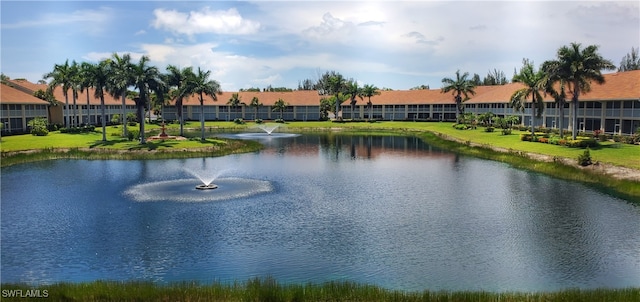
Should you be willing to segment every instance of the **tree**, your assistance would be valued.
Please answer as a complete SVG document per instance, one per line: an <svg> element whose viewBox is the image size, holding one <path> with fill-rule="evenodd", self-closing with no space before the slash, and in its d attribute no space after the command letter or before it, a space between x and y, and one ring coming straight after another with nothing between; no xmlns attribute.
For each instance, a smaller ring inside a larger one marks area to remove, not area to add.
<svg viewBox="0 0 640 302"><path fill-rule="evenodd" d="M510 99L510 106L516 110L524 112L526 99L530 96L532 105L531 108L531 132L533 136L535 133L535 125L533 121L537 117L541 117L544 110L543 98L541 92L544 92L544 74L541 70L535 71L535 69L532 62L527 59L523 59L523 66L513 79L513 82L521 83L525 85L525 87L518 90L513 93Z"/></svg>
<svg viewBox="0 0 640 302"><path fill-rule="evenodd" d="M194 73L187 78L187 93L194 94L198 95L200 104L201 112L200 116L201 128L201 140L205 142L205 132L204 103L204 95L207 95L211 97L213 101L217 101L217 95L221 95L222 93L219 82L208 79L212 71L204 71L200 68L198 68L197 73Z"/></svg>
<svg viewBox="0 0 640 302"><path fill-rule="evenodd" d="M478 86L482 85L483 83L480 78L480 76L476 73L474 73L474 74L471 80L470 80L473 85Z"/></svg>
<svg viewBox="0 0 640 302"><path fill-rule="evenodd" d="M233 93L231 98L228 100L227 105L229 105L229 118L231 118L231 109L232 107L237 108L235 107L240 107L240 104L242 104L240 97L238 93Z"/></svg>
<svg viewBox="0 0 640 302"><path fill-rule="evenodd" d="M631 52L625 55L622 59L619 66L618 71L621 72L635 70L640 70L640 57L638 53L639 49L640 48L633 48L632 46Z"/></svg>
<svg viewBox="0 0 640 302"><path fill-rule="evenodd" d="M183 136L184 134L183 100L187 95L186 87L187 85L187 77L193 73L192 67L187 67L180 69L179 67L172 65L168 65L166 69L168 73L164 75L165 81L168 86L173 88L169 94L170 98L175 100L175 105L180 126L180 136Z"/></svg>
<svg viewBox="0 0 640 302"><path fill-rule="evenodd" d="M92 85L91 80L91 75L94 71L92 70L97 67L93 64L86 62L82 62L79 67L80 83L80 91L84 91L86 94L87 107L86 118L86 123L89 124L91 120L90 119L90 96L89 89Z"/></svg>
<svg viewBox="0 0 640 302"><path fill-rule="evenodd" d="M371 97L381 94L377 87L373 85L369 84L365 84L362 89L361 93L363 98L364 97L368 97L367 106L369 109L369 114L368 118L371 119L372 117L372 106Z"/></svg>
<svg viewBox="0 0 640 302"><path fill-rule="evenodd" d="M452 92L457 107L456 118L457 122L459 120L459 116L464 112L463 102L469 99L469 94L475 95L475 90L476 85L473 84L472 81L468 80L469 73L465 72L461 77L459 69L456 73L456 79L447 78L443 78L442 81L444 87L442 87L441 92L442 93ZM465 95L463 100L462 95Z"/></svg>
<svg viewBox="0 0 640 302"><path fill-rule="evenodd" d="M108 88L109 93L115 98L121 97L122 108L122 112L121 116L124 118L127 114L126 109L126 101L128 89L129 87L134 85L133 72L133 64L129 53L120 56L116 53L113 53L112 57L108 61L110 65L111 74L110 76ZM127 123L123 122L122 136L127 138Z"/></svg>
<svg viewBox="0 0 640 302"><path fill-rule="evenodd" d="M249 105L249 106L254 108L255 112L254 120L257 120L258 118L258 111L259 107L263 105L259 100L258 97L253 97Z"/></svg>
<svg viewBox="0 0 640 302"><path fill-rule="evenodd" d="M77 126L77 105L78 91L81 90L82 81L80 77L80 68L78 63L74 60L70 66L71 77L70 80L71 80L70 87L72 91L73 111L73 118L71 121L71 126Z"/></svg>
<svg viewBox="0 0 640 302"><path fill-rule="evenodd" d="M327 94L333 95L336 101L335 106L335 118L337 121L340 109L340 105L347 99L344 97L339 96L344 93L346 89L347 81L341 74L336 74L328 77L327 88Z"/></svg>
<svg viewBox="0 0 640 302"><path fill-rule="evenodd" d="M564 110L566 102L566 81L562 77L559 68L560 68L559 61L550 60L543 63L541 69L545 76L544 77L543 82L545 93L551 95L554 99L559 115L559 134L562 139L564 136L563 132L564 130Z"/></svg>
<svg viewBox="0 0 640 302"><path fill-rule="evenodd" d="M139 96L134 99L137 109L137 114L140 124L140 144L146 144L144 129L145 123L145 111L148 107L150 94L152 90L161 98L163 98L162 84L160 73L157 67L148 65L149 57L145 56L142 56L137 64L132 64L132 82L134 87L138 90Z"/></svg>
<svg viewBox="0 0 640 302"><path fill-rule="evenodd" d="M54 64L54 70L42 76L46 79L52 78L48 86L48 89L52 94L57 86L61 86L63 94L65 98L65 127L69 127L69 111L68 92L72 85L72 78L73 74L70 65L67 59L64 64Z"/></svg>
<svg viewBox="0 0 640 302"><path fill-rule="evenodd" d="M351 114L351 118L353 121L354 117L354 112L355 106L357 102L356 98L359 97L362 99L361 93L361 89L356 81L350 81L348 82L347 82L344 89L344 93L348 95L350 100Z"/></svg>
<svg viewBox="0 0 640 302"><path fill-rule="evenodd" d="M578 105L580 94L591 90L591 82L594 81L599 84L603 84L605 80L600 70L611 70L615 69L615 65L610 61L602 57L598 52L598 46L592 44L581 50L581 44L573 42L568 46L561 47L557 52L557 73L558 78L563 80L566 84L567 91L572 94L571 102L573 107L572 126L572 138L575 140L577 136L578 112Z"/></svg>
<svg viewBox="0 0 640 302"><path fill-rule="evenodd" d="M110 68L110 64L108 60L104 60L95 65L91 68L85 70L84 76L88 77L87 86L94 88L94 97L100 99L101 109L102 141L106 141L106 115L104 99L104 95L108 85L111 74Z"/></svg>
<svg viewBox="0 0 640 302"><path fill-rule="evenodd" d="M281 98L280 98L274 103L272 111L278 111L280 112L280 116L279 119L282 120L283 120L283 111L287 108L288 104Z"/></svg>
<svg viewBox="0 0 640 302"><path fill-rule="evenodd" d="M424 84L420 85L410 88L410 90L428 90L430 89L429 85L425 85Z"/></svg>
<svg viewBox="0 0 640 302"><path fill-rule="evenodd" d="M482 85L488 86L495 85L503 85L508 83L508 81L503 71L500 71L496 69L492 70L494 71L490 71L487 75L483 80Z"/></svg>

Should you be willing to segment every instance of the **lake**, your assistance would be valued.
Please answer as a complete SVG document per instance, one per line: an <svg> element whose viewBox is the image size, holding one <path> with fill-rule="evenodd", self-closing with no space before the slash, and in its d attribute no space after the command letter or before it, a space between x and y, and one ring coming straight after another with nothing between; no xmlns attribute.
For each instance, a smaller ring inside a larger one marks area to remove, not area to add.
<svg viewBox="0 0 640 302"><path fill-rule="evenodd" d="M270 276L281 282L351 281L378 285L390 289L427 290L547 291L569 288L640 287L640 207L582 184L555 179L545 175L514 169L502 163L461 156L429 146L415 137L307 134L298 136L259 138L267 147L259 152L211 158L133 161L105 160L53 160L6 167L1 170L1 281L37 284L65 281L122 280L230 282ZM195 190L199 176L213 178L218 190Z"/></svg>

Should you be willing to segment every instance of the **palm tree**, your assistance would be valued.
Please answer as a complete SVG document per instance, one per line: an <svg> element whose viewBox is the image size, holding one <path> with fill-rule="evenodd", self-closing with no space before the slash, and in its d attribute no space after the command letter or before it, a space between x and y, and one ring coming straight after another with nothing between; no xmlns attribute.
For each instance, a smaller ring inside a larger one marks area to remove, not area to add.
<svg viewBox="0 0 640 302"><path fill-rule="evenodd" d="M361 92L361 96L363 97L367 97L368 99L367 105L369 108L369 119L371 119L372 118L371 113L372 115L372 106L371 97L376 95L380 95L380 92L376 86L368 84L365 84L362 89Z"/></svg>
<svg viewBox="0 0 640 302"><path fill-rule="evenodd" d="M176 66L172 65L168 65L166 69L168 72L165 76L166 83L169 87L173 87L174 89L170 94L171 98L175 99L175 104L180 125L180 136L183 136L183 127L184 123L183 112L183 100L187 95L186 91L187 77L193 73L192 67L186 67L181 69Z"/></svg>
<svg viewBox="0 0 640 302"><path fill-rule="evenodd" d="M545 94L549 94L553 97L557 107L559 111L559 134L562 139L564 137L563 133L564 127L564 109L566 102L566 81L561 78L559 71L559 62L551 60L543 62L541 69L545 75L544 80ZM556 90L556 84L559 87Z"/></svg>
<svg viewBox="0 0 640 302"><path fill-rule="evenodd" d="M86 62L82 62L79 69L80 79L81 80L80 85L80 91L84 91L86 94L87 107L86 118L86 123L89 124L90 122L90 101L89 88L92 87L91 78L92 73L94 72L93 69L98 67L93 64Z"/></svg>
<svg viewBox="0 0 640 302"><path fill-rule="evenodd" d="M82 84L82 80L80 76L80 67L78 63L74 60L70 66L71 76L71 83L70 87L72 91L73 111L73 117L71 121L71 126L77 126L77 105L78 91L82 90L81 88Z"/></svg>
<svg viewBox="0 0 640 302"><path fill-rule="evenodd" d="M361 89L356 81L348 81L350 82L346 83L345 92L347 94L350 96L351 114L351 118L353 121L353 118L355 106L357 102L356 98L358 97L362 98L361 93Z"/></svg>
<svg viewBox="0 0 640 302"><path fill-rule="evenodd" d="M463 102L469 99L469 94L476 95L474 90L476 86L471 80L467 79L470 73L466 72L461 76L459 69L456 73L456 79L447 78L443 78L442 82L445 86L441 88L441 93L446 93L451 91L454 96L454 100L457 107L456 116L457 123L460 115L464 112ZM462 95L465 95L463 100Z"/></svg>
<svg viewBox="0 0 640 302"><path fill-rule="evenodd" d="M592 44L581 50L581 44L573 42L568 46L561 47L557 52L557 67L558 77L566 83L567 89L572 95L571 103L573 107L572 126L572 139L576 139L577 135L578 113L578 103L580 94L584 92L589 92L591 88L591 80L599 84L603 84L605 80L600 70L614 70L615 66L611 61L603 58L598 52L598 46Z"/></svg>
<svg viewBox="0 0 640 302"><path fill-rule="evenodd" d="M272 111L279 111L280 113L280 120L283 120L283 112L286 108L289 105L281 98L279 98L274 104Z"/></svg>
<svg viewBox="0 0 640 302"><path fill-rule="evenodd" d="M101 115L102 137L102 141L106 141L106 116L104 100L104 95L108 85L111 73L110 68L110 64L107 60L103 60L96 65L92 65L85 69L84 76L87 77L87 85L94 88L94 97L99 98L101 106Z"/></svg>
<svg viewBox="0 0 640 302"><path fill-rule="evenodd" d="M149 59L147 56L142 56L140 60L137 64L132 65L132 73L133 85L138 89L139 96L134 99L137 109L137 114L140 124L140 144L144 144L146 143L144 131L145 121L145 115L144 111L148 105L150 92L153 91L161 98L163 98L162 83L159 71L157 67L148 65Z"/></svg>
<svg viewBox="0 0 640 302"><path fill-rule="evenodd" d="M130 55L129 53L120 56L115 52L109 60L111 73L108 88L110 94L116 98L121 97L122 109L121 118L123 129L122 137L127 137L127 123L126 100L128 88L133 85L133 79L132 70L133 66Z"/></svg>
<svg viewBox="0 0 640 302"><path fill-rule="evenodd" d="M258 118L258 111L259 107L263 105L264 104L260 103L258 97L253 97L249 105L249 106L254 108L255 110L255 115L254 120L257 120Z"/></svg>
<svg viewBox="0 0 640 302"><path fill-rule="evenodd" d="M340 108L340 106L346 98L339 96L345 92L347 83L346 79L340 74L335 74L330 76L328 80L328 84L327 86L329 94L333 95L336 101L335 106L336 110L335 111L335 118L337 121Z"/></svg>
<svg viewBox="0 0 640 302"><path fill-rule="evenodd" d="M535 125L533 121L537 117L541 117L544 109L543 97L540 92L544 91L544 79L545 75L543 71L539 70L536 72L532 62L527 59L523 59L523 66L520 70L520 72L513 77L513 82L523 83L525 87L514 92L510 99L510 106L517 111L524 111L526 99L530 96L532 104L531 109L531 131L532 135L535 135Z"/></svg>
<svg viewBox="0 0 640 302"><path fill-rule="evenodd" d="M233 93L231 98L228 100L227 105L229 105L229 119L231 119L231 108L234 107L239 107L241 103L240 97L238 93Z"/></svg>
<svg viewBox="0 0 640 302"><path fill-rule="evenodd" d="M72 78L73 74L70 65L67 59L63 65L58 64L54 65L54 70L42 76L45 79L52 78L52 79L48 86L48 91L53 92L57 86L62 86L63 94L65 98L65 127L69 127L69 112L68 91L72 85Z"/></svg>
<svg viewBox="0 0 640 302"><path fill-rule="evenodd" d="M201 140L205 142L205 132L204 103L204 95L210 95L213 101L217 101L217 96L222 94L221 88L219 82L214 80L210 80L209 77L212 71L203 71L199 67L197 73L193 74L187 78L187 91L191 94L197 94L199 97L201 112L200 116L201 128Z"/></svg>

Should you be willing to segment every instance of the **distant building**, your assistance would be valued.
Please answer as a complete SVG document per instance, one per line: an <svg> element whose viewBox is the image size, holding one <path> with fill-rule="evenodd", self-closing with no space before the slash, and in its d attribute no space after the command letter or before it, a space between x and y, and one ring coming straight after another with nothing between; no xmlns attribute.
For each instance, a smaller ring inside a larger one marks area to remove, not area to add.
<svg viewBox="0 0 640 302"><path fill-rule="evenodd" d="M255 92L243 91L238 93L242 105L233 107L227 104L233 93L225 92L214 102L210 96L204 96L204 113L201 112L199 100L195 95L183 100L183 114L185 120L198 120L203 113L205 120L231 121L236 118L272 120L280 118L281 112L272 110L277 99L283 99L288 105L282 113L283 120L312 121L320 119L320 100L324 97L315 91L269 92ZM591 91L580 96L578 112L578 130L589 132L595 130L602 130L610 134L633 134L640 125L640 70L605 74L605 85L592 84ZM348 100L342 104L340 115L345 119L407 120L424 121L455 121L456 109L451 93L441 93L439 89L425 90L381 91L380 95L371 97L372 108L367 107L368 98L357 98L353 108ZM531 119L530 105L527 101L525 112L516 112L508 106L511 95L523 86L517 83L495 86L480 86L475 89L476 93L464 104L466 112L477 114L491 112L499 116L516 115L521 117L521 123L526 126L533 125L556 129L560 124L559 111L555 102L550 96L545 96L545 109L542 118ZM11 129L25 131L28 120L43 113L47 103L31 96L37 89L46 89L46 85L30 83L26 81L10 81L16 89L8 88L5 101L5 89L6 85L2 85L1 101L2 109L0 113L3 123L9 122ZM91 89L88 101L85 93L80 93L76 101L76 123L101 124L100 99L94 98ZM49 121L57 123L64 121L65 108L62 90L58 87L53 93L60 105L54 110L49 109ZM113 114L121 114L122 108L121 100L106 94L105 100L108 123ZM565 106L563 127L569 130L573 128L570 98ZM177 120L177 108L173 105L166 105L164 113L165 120ZM127 112L135 112L135 103L131 100L127 100L126 107ZM248 106L253 97L257 97L262 106L256 108ZM69 106L72 107L71 91L69 91ZM26 94L21 98L19 93Z"/></svg>

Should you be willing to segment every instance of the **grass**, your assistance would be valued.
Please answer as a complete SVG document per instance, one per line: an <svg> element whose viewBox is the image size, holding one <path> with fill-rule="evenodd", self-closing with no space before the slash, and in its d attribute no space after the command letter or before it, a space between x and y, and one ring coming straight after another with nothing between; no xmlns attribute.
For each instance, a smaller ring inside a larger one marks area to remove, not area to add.
<svg viewBox="0 0 640 302"><path fill-rule="evenodd" d="M587 290L571 289L552 292L508 292L498 293L482 291L427 291L411 292L385 289L377 286L359 284L351 282L331 282L320 284L281 284L272 278L255 278L243 283L224 284L220 283L204 284L186 282L161 285L148 282L131 282L97 281L86 283L61 283L34 287L22 284L2 284L2 292L7 293L12 290L22 290L24 294L29 289L39 290L41 295L46 291L47 300L60 301L256 301L621 301L636 301L640 295L640 288L610 289L591 289ZM17 297L9 298L3 295L3 301L24 301L27 299Z"/></svg>

